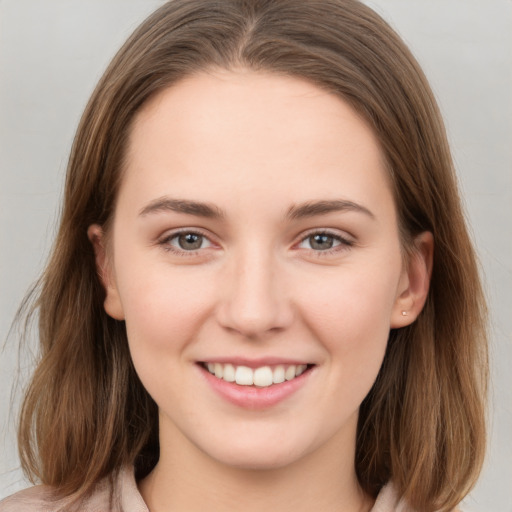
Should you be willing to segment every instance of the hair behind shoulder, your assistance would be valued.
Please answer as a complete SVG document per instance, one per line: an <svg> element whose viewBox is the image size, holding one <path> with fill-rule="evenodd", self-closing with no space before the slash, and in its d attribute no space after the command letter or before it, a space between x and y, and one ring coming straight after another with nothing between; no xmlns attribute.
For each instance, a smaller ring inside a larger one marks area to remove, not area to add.
<svg viewBox="0 0 512 512"><path fill-rule="evenodd" d="M421 69L400 38L376 13L356 0L221 0L175 0L162 6L135 31L113 60L90 99L79 126L70 155L60 227L35 305L39 315L41 357L24 401L19 432L19 446L23 468L33 478L57 487L63 495L85 496L99 480L132 463L140 475L146 474L158 460L157 407L136 376L129 354L124 324L107 316L103 308L104 291L96 274L93 250L87 237L87 226L98 222L107 230L113 213L131 126L136 113L148 99L179 80L205 69L242 67L291 76L310 81L347 101L371 126L380 143L392 181L405 253L413 249L414 235L431 230L435 241L433 276L427 304L414 325L391 332L387 352L379 376L361 407L355 464L361 487L374 496L389 479L416 510L445 512L452 509L473 486L482 465L485 448L485 402L487 379L486 313L476 260L461 208L454 171L443 123L436 102Z"/></svg>

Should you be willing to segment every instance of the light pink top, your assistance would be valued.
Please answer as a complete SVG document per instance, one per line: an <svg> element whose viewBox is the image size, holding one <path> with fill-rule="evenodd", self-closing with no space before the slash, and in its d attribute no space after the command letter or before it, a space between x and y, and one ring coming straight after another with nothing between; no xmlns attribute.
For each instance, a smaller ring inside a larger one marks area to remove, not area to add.
<svg viewBox="0 0 512 512"><path fill-rule="evenodd" d="M137 488L132 468L125 468L119 475L113 486L106 480L100 483L88 500L79 507L80 512L149 512ZM51 499L51 490L43 486L37 486L19 492L5 499L0 502L0 512L52 512L65 511L67 500L55 501ZM381 491L371 512L414 512L398 499L392 485L388 484Z"/></svg>

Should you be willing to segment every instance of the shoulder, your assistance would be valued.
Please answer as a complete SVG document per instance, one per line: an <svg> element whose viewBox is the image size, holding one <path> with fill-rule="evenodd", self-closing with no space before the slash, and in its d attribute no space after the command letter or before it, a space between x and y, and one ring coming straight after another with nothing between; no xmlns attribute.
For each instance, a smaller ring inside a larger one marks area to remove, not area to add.
<svg viewBox="0 0 512 512"><path fill-rule="evenodd" d="M87 497L77 501L76 496L64 497L66 498L59 497L55 489L49 486L42 485L34 486L18 492L0 501L0 512L74 512L79 510L81 512L118 512L119 509L115 507L112 499L115 489L111 484L108 478L97 484L92 492Z"/></svg>
<svg viewBox="0 0 512 512"><path fill-rule="evenodd" d="M118 512L118 509L113 505L112 494L105 484L101 482L90 495L85 498L78 501L73 496L64 498L59 497L53 488L42 485L29 488L21 491L0 501L0 512L100 512Z"/></svg>
<svg viewBox="0 0 512 512"><path fill-rule="evenodd" d="M17 512L21 511L34 512L53 512L63 505L56 498L50 487L40 485L29 488L18 492L0 501L0 512Z"/></svg>
<svg viewBox="0 0 512 512"><path fill-rule="evenodd" d="M379 493L375 502L374 506L371 510L371 512L409 512L405 507L405 503L400 499L392 482L390 482L384 486Z"/></svg>
<svg viewBox="0 0 512 512"><path fill-rule="evenodd" d="M42 485L29 488L21 491L0 501L0 512L126 512L148 512L146 507L138 491L132 467L127 467L120 470L118 474L100 481L89 495L78 502L73 496L61 499L57 498L55 489Z"/></svg>
<svg viewBox="0 0 512 512"><path fill-rule="evenodd" d="M40 485L23 490L6 498L0 502L0 512L101 512L119 512L112 505L112 501L110 498L110 493L105 492L104 486L100 485L86 498L77 501L73 496L64 498L60 498L52 487Z"/></svg>
<svg viewBox="0 0 512 512"><path fill-rule="evenodd" d="M391 481L383 487L380 492L373 507L370 512L416 512L410 507L409 507L405 500L400 498L400 497ZM451 512L465 512L458 507Z"/></svg>

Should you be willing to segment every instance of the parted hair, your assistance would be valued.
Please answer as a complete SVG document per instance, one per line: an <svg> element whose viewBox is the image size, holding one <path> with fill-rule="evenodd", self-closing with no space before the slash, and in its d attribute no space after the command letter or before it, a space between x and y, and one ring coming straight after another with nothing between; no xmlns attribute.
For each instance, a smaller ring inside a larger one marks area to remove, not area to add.
<svg viewBox="0 0 512 512"><path fill-rule="evenodd" d="M399 36L373 10L355 0L173 0L160 7L135 31L114 58L98 84L83 114L70 154L60 224L49 262L31 299L39 324L40 356L25 396L19 424L19 447L23 469L32 479L55 487L61 495L84 497L101 479L114 476L123 465L134 464L139 477L148 473L159 459L157 406L137 378L129 353L124 322L111 319L103 309L105 293L97 273L93 249L87 237L87 227L98 222L107 232L114 212L131 126L138 111L151 97L180 80L203 70L242 68L300 78L339 96L362 116L377 136L391 179L404 254L413 249L415 235L427 230L433 234L435 245L431 285L425 307L413 325L390 331L387 351L379 375L360 408L355 466L361 488L374 497L389 479L413 508L421 512L449 511L472 489L481 468L485 449L485 403L487 380L486 310L475 255L464 218L444 126L435 100L422 70Z"/></svg>

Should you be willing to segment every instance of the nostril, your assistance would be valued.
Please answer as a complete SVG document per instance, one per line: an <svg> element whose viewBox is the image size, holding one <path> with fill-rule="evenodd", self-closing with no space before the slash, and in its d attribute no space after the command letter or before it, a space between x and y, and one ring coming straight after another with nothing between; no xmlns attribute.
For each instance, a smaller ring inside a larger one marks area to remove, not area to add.
<svg viewBox="0 0 512 512"><path fill-rule="evenodd" d="M223 328L232 333L236 333L250 340L256 340L269 334L275 334L281 332L291 325L292 321L292 315L290 311L287 311L288 305L269 304L256 308L244 307L240 304L225 305L224 310L219 313L218 320Z"/></svg>

